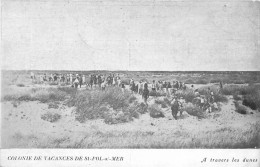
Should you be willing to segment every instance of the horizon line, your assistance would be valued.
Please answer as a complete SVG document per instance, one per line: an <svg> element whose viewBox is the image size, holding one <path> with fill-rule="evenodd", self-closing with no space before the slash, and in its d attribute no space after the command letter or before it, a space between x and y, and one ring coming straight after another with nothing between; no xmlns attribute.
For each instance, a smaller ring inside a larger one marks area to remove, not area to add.
<svg viewBox="0 0 260 167"><path fill-rule="evenodd" d="M255 70L217 70L219 71L213 70L193 70L195 71L187 70L52 70L32 69L1 69L1 71L64 71L81 72L94 72L98 71L109 72L115 71L128 72L260 72L260 69L259 71Z"/></svg>

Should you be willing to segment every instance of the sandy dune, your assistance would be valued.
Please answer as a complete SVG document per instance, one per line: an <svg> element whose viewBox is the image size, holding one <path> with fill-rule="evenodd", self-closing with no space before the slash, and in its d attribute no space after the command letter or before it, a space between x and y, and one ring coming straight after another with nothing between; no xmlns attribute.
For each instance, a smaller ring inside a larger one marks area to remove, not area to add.
<svg viewBox="0 0 260 167"><path fill-rule="evenodd" d="M173 141L181 143L190 142L197 138L201 138L200 134L205 134L224 131L224 135L230 131L243 129L245 131L251 127L251 125L259 123L260 117L260 112L254 111L251 114L243 115L236 113L232 97L230 96L227 104L221 103L221 111L216 111L209 114L207 119L199 119L184 112L182 116L178 116L178 120L172 119L170 107L163 109L165 116L164 118L153 118L147 113L140 116L140 118L128 123L112 125L105 124L102 119L94 120L90 120L84 123L80 123L75 120L75 116L73 112L74 108L68 108L67 106L60 104L58 109L48 109L48 105L40 102L22 102L15 107L11 102L2 102L2 148L44 148L48 147L52 148L57 147L74 147L109 148L153 147L157 148L170 146ZM61 118L57 122L53 123L41 119L41 115L47 112L47 111L60 114ZM155 98L151 97L148 101L149 105L153 104ZM11 87L17 91L21 91L28 88L17 88ZM137 100L142 101L141 96L136 94ZM121 141L120 145L117 141ZM138 142L142 144L137 145Z"/></svg>

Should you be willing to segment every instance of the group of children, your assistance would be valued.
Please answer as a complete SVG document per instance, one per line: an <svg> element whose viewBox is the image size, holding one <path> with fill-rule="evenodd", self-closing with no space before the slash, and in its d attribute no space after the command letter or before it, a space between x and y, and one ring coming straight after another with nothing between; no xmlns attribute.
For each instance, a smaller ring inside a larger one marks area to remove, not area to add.
<svg viewBox="0 0 260 167"><path fill-rule="evenodd" d="M183 82L177 81L173 81L172 85L170 82L162 81L157 81L153 80L151 86L151 90L155 92L157 91L164 92L168 94L173 94L178 90L186 90L187 87L185 83ZM144 88L144 84L148 84L147 83L146 81L142 81L136 82L132 79L130 81L130 90L137 93L142 94L142 92Z"/></svg>
<svg viewBox="0 0 260 167"><path fill-rule="evenodd" d="M119 74L111 74L107 75L97 74L92 74L88 76L81 74L59 74L56 73L48 75L46 74L40 75L40 82L50 82L65 83L69 84L75 88L82 87L82 85L86 85L86 88L90 88L97 87L104 91L107 86L117 86L121 88L124 93L125 89L125 84L121 80ZM185 90L188 88L184 82L176 81L171 82L161 81L157 81L153 80L150 86L152 92L163 91L169 95L173 96L172 104L171 108L173 117L177 120L177 114L178 112L185 102L185 101L182 97L178 98L175 95L176 91L181 90ZM198 89L195 90L193 85L191 85L191 89L194 91L195 97L192 102L194 104L201 108L202 110L210 112L215 108L217 108L217 104L215 103L214 94L209 87L206 95L200 95ZM135 81L131 79L129 84L129 88L132 93L136 93L141 95L146 105L147 105L147 101L149 97L150 92L148 88L148 81ZM36 80L35 74L31 71L31 79Z"/></svg>
<svg viewBox="0 0 260 167"><path fill-rule="evenodd" d="M99 74L92 74L89 76L82 74L64 74L52 73L47 75L46 73L38 76L39 78L40 83L54 82L58 84L60 84L64 83L71 86L76 88L80 87L81 89L82 85L86 85L87 88L91 88L96 87L102 88L102 90L104 90L106 86L111 86L109 85L116 86L120 86L123 90L125 87L125 86L121 81L119 74L115 75L114 74L110 74L107 76ZM33 82L36 80L37 80L35 75L32 71L31 74L31 78Z"/></svg>
<svg viewBox="0 0 260 167"><path fill-rule="evenodd" d="M215 99L213 91L210 90L210 88L208 88L206 95L201 95L198 90L197 88L195 91L195 98L193 100L193 104L194 104L201 108L201 109L205 111L212 112L213 109L217 109L218 107L216 101L215 103Z"/></svg>

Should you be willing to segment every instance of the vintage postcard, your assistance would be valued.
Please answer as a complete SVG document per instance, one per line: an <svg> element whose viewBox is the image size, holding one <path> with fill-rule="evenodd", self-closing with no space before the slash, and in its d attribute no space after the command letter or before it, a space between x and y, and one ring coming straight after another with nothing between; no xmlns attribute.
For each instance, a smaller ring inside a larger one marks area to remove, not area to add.
<svg viewBox="0 0 260 167"><path fill-rule="evenodd" d="M256 167L260 165L260 11L260 1L232 0L110 0L1 0L1 155L0 166L6 167L13 166L154 166L236 166Z"/></svg>

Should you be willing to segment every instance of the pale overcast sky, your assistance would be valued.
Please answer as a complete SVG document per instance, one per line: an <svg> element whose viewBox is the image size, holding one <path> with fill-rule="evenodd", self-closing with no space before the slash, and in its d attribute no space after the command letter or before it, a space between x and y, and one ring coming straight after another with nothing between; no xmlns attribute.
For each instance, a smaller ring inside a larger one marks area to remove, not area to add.
<svg viewBox="0 0 260 167"><path fill-rule="evenodd" d="M95 1L91 0L41 0L37 1L27 0L2 0L2 69L72 70L161 70L173 71L177 70L186 71L201 70L205 71L226 70L260 70L260 3L251 1L230 1L220 0L200 1L140 0L130 0L126 1L118 0Z"/></svg>

